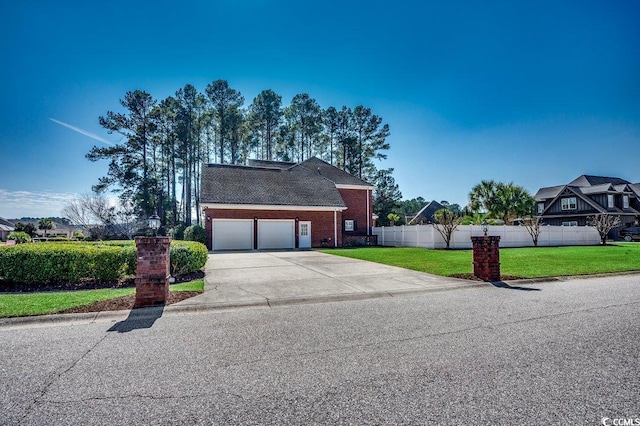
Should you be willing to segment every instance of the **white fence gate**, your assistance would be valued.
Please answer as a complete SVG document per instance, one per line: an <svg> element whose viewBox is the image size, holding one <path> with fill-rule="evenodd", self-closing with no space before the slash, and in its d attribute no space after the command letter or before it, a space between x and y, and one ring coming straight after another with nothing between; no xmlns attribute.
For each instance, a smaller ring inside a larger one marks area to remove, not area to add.
<svg viewBox="0 0 640 426"><path fill-rule="evenodd" d="M378 244L384 246L409 247L420 247L434 249L441 249L446 248L446 244L440 233L430 225L415 225L409 226L374 227L372 233L377 236ZM595 228L582 226L542 226L538 241L538 246L557 246L596 245L600 243L600 236ZM500 236L500 247L532 247L534 242L524 226L489 226L487 235L494 236ZM484 236L481 225L460 225L452 235L450 248L457 249L472 249L471 236Z"/></svg>

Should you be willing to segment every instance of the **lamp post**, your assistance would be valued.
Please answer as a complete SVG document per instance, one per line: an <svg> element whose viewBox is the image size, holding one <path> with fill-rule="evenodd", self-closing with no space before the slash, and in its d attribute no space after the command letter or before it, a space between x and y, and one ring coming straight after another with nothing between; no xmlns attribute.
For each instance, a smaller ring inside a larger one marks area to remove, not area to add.
<svg viewBox="0 0 640 426"><path fill-rule="evenodd" d="M483 220L482 225L481 223L482 229L483 233L484 231L484 236L487 236L488 228L488 224L486 220Z"/></svg>
<svg viewBox="0 0 640 426"><path fill-rule="evenodd" d="M153 233L154 238L155 237L157 233L157 231L160 227L161 223L160 217L156 214L153 214L153 215L149 217L148 222L149 228L151 228Z"/></svg>

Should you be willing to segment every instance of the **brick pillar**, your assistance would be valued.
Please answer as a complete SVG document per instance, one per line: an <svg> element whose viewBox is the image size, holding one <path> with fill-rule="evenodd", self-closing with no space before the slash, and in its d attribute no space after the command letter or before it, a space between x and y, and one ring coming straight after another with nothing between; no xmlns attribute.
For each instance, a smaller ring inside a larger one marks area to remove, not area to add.
<svg viewBox="0 0 640 426"><path fill-rule="evenodd" d="M473 245L473 253L474 275L479 278L485 281L500 281L500 270L499 247L500 236L482 236L480 237L471 237Z"/></svg>
<svg viewBox="0 0 640 426"><path fill-rule="evenodd" d="M136 293L135 308L164 305L168 299L169 295L170 261L170 245L171 239L168 237L135 237L137 252Z"/></svg>

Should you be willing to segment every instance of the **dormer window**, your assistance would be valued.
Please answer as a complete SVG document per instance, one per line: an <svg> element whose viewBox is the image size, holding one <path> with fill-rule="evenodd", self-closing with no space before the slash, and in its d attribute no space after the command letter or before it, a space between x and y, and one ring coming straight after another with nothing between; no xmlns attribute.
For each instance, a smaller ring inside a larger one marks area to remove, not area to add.
<svg viewBox="0 0 640 426"><path fill-rule="evenodd" d="M615 207L614 202L614 195L612 194L608 194L608 208L610 208L610 209Z"/></svg>
<svg viewBox="0 0 640 426"><path fill-rule="evenodd" d="M624 195L623 198L623 209L629 209L629 197L628 195Z"/></svg>
<svg viewBox="0 0 640 426"><path fill-rule="evenodd" d="M576 210L577 208L577 204L576 197L571 197L567 198L563 198L561 201L561 210Z"/></svg>

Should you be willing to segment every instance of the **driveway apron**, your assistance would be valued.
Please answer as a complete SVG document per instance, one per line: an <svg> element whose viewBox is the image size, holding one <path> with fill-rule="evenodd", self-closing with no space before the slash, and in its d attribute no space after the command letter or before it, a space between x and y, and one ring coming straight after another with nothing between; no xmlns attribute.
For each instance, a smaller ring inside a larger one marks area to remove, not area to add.
<svg viewBox="0 0 640 426"><path fill-rule="evenodd" d="M478 282L442 277L386 265L332 255L314 251L291 251L269 252L253 251L249 252L215 253L210 254L205 269L205 292L201 295L176 304L180 306L237 306L297 303L308 301L325 301L373 298L477 286Z"/></svg>

